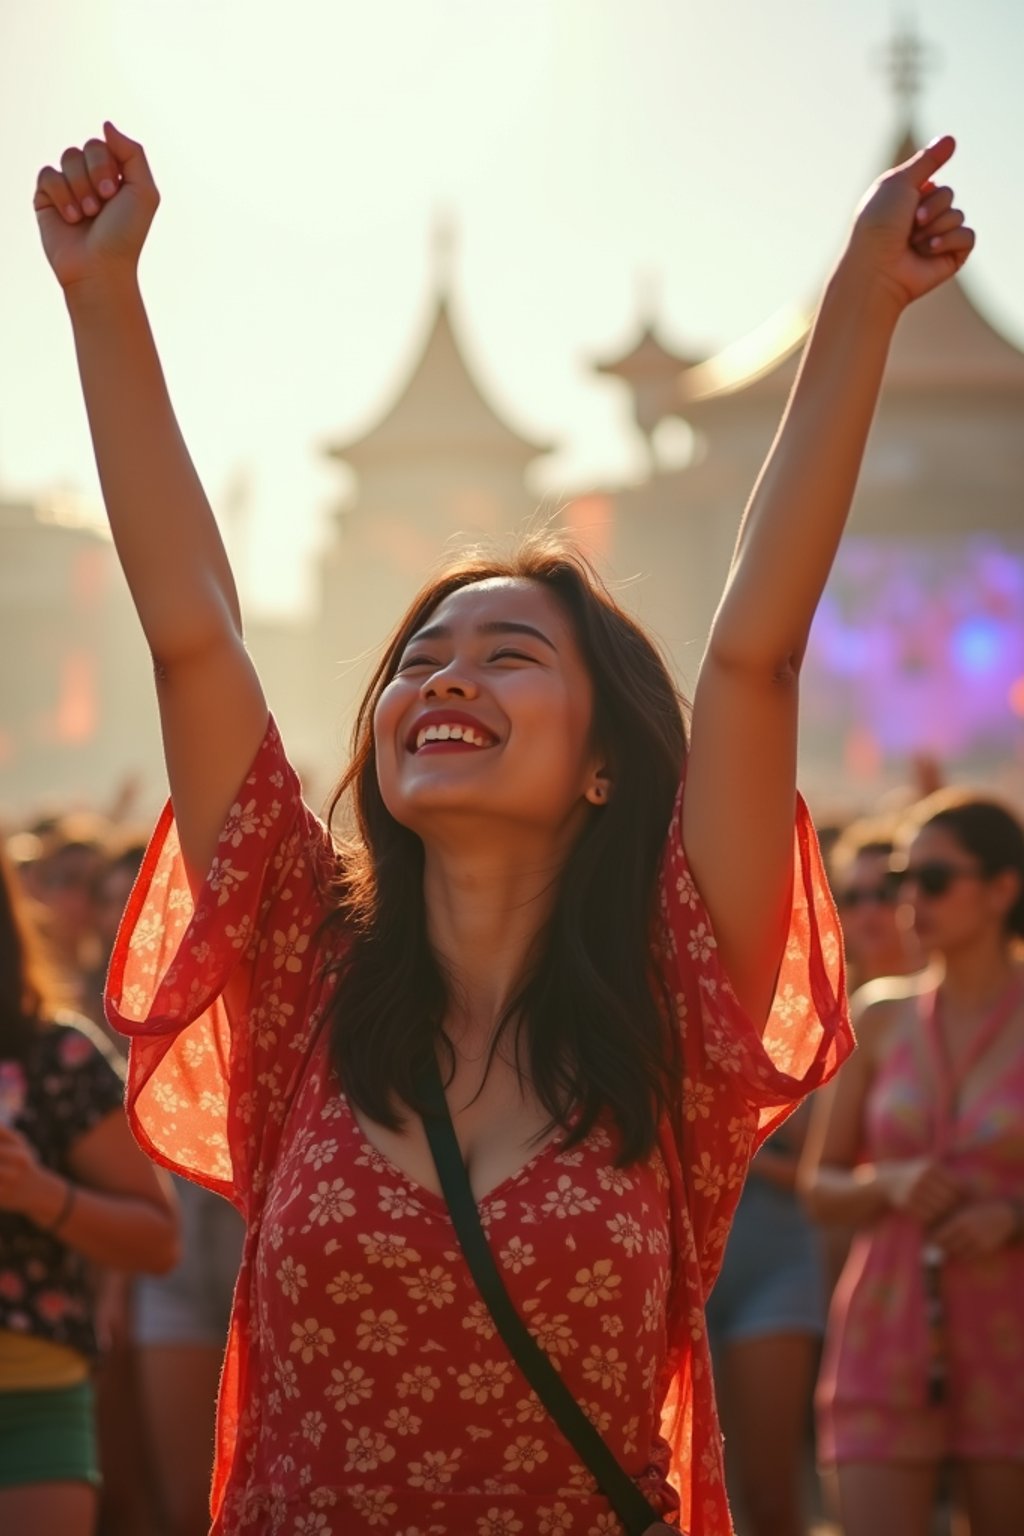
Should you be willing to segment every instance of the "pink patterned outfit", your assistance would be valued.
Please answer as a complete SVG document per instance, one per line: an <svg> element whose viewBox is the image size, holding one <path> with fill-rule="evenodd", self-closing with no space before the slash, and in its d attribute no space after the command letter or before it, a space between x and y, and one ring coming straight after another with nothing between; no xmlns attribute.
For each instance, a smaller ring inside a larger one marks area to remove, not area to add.
<svg viewBox="0 0 1024 1536"><path fill-rule="evenodd" d="M1024 1460L1024 1244L1007 1245L981 1260L945 1259L939 1277L946 1390L942 1403L929 1403L927 1390L930 1354L922 1251L926 1237L917 1221L894 1210L858 1233L834 1295L817 1398L820 1458L826 1462L883 1461L932 1461L944 1459ZM921 1029L895 1043L877 1073L867 1101L865 1158L871 1161L910 1159L939 1151L948 1169L974 1199L1020 1197L1024 1191L1024 1050L982 1094L966 1101L962 1111L943 1117L941 1084L929 1021L934 996L922 1000Z"/></svg>
<svg viewBox="0 0 1024 1536"><path fill-rule="evenodd" d="M215 1535L357 1536L373 1532L397 1536L613 1536L621 1525L527 1385L491 1323L459 1250L444 1202L415 1183L366 1142L329 1066L325 1020L332 986L321 967L343 938L318 936L336 853L327 831L306 807L272 721L225 824L204 890L194 904L183 873L170 806L160 820L123 922L107 988L111 1022L132 1037L128 1108L136 1134L153 1157L232 1199L248 1222L221 1391L213 1501ZM795 842L795 892L790 937L764 1045L743 1014L722 972L709 922L684 861L677 804L664 859L656 955L676 999L686 1058L686 1138L679 1148L666 1129L645 1163L615 1169L616 1126L603 1122L570 1153L561 1132L482 1202L482 1215L514 1302L610 1445L668 1521L700 1536L730 1533L703 1311L752 1150L804 1094L831 1074L850 1049L838 929L808 817L801 803Z"/></svg>

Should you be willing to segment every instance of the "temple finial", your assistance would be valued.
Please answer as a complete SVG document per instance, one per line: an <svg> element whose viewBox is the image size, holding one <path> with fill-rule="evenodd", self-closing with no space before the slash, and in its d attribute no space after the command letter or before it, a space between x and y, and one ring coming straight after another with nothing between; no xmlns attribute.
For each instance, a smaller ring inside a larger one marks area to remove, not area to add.
<svg viewBox="0 0 1024 1536"><path fill-rule="evenodd" d="M655 330L663 297L663 274L657 269L647 267L638 271L635 277L635 293L639 321L642 329L650 331Z"/></svg>
<svg viewBox="0 0 1024 1536"><path fill-rule="evenodd" d="M432 237L434 277L434 288L444 300L452 293L458 239L457 220L453 209L449 206L442 206L435 210Z"/></svg>
<svg viewBox="0 0 1024 1536"><path fill-rule="evenodd" d="M909 134L913 123L915 103L922 90L925 77L938 63L938 52L932 45L924 41L918 28L916 13L914 6L902 6L895 22L892 37L879 52L881 66L889 80L901 119L901 131Z"/></svg>

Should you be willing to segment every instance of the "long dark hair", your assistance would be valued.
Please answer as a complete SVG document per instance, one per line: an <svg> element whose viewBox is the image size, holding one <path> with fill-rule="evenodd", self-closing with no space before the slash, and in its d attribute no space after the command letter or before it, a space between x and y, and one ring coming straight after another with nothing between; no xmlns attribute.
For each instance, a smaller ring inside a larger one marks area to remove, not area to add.
<svg viewBox="0 0 1024 1536"><path fill-rule="evenodd" d="M1009 869L1017 873L1019 886L1017 897L1005 916L1004 927L1007 936L1024 940L1024 827L1010 809L997 799L960 788L937 792L922 802L911 815L914 832L933 826L946 830L978 864L984 877L990 879Z"/></svg>
<svg viewBox="0 0 1024 1536"><path fill-rule="evenodd" d="M682 1080L681 1049L671 1008L649 961L657 874L687 747L684 704L652 640L618 605L581 553L548 536L530 535L504 558L473 550L425 585L399 625L367 690L355 723L352 760L330 803L331 822L340 806L349 814L339 883L329 924L342 925L350 938L340 961L330 1023L332 1060L345 1092L371 1119L397 1130L404 1123L395 1100L421 1113L416 1074L439 1039L454 1071L455 1053L443 1027L451 986L428 940L423 887L424 845L385 808L378 783L373 733L374 710L410 638L445 597L470 584L497 577L536 581L551 591L569 618L594 687L593 745L600 751L614 790L606 805L591 816L561 870L556 902L530 965L500 1018L487 1066L511 1026L517 1071L525 1060L535 1092L551 1117L548 1129L580 1112L565 1144L580 1142L604 1109L610 1110L621 1132L620 1165L650 1154L663 1112L677 1124Z"/></svg>
<svg viewBox="0 0 1024 1536"><path fill-rule="evenodd" d="M40 933L32 920L27 899L18 889L17 878L6 853L0 844L0 1059L17 1059L23 1057L42 1018L54 1006L56 989L48 970Z"/></svg>

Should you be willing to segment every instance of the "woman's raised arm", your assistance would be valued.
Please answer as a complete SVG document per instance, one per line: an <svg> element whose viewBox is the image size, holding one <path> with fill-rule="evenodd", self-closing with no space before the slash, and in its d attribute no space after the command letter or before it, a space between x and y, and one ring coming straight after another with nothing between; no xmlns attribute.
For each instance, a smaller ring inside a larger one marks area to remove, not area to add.
<svg viewBox="0 0 1024 1536"><path fill-rule="evenodd" d="M176 421L138 285L137 262L160 199L142 147L106 123L104 137L63 153L60 170L48 166L39 173L34 203L45 253L65 294L102 490L114 540L153 657L170 787L185 860L193 881L203 880L225 815L266 728L267 710L259 680L244 645L237 593L218 528Z"/></svg>
<svg viewBox="0 0 1024 1536"><path fill-rule="evenodd" d="M687 855L712 919L724 964L747 1011L761 1024L766 1018L782 953L790 900L797 733L797 680L809 630L848 515L893 333L903 308L956 274L975 243L947 187L936 188L931 180L956 147L947 135L874 183L858 211L846 249L828 281L783 421L748 506L695 691L683 831Z"/></svg>

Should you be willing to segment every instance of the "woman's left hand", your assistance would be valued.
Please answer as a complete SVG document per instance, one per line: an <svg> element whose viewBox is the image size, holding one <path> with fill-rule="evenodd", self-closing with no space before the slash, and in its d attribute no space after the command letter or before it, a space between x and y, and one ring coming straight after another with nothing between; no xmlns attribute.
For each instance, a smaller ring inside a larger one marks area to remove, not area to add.
<svg viewBox="0 0 1024 1536"><path fill-rule="evenodd" d="M954 192L948 185L936 186L932 179L955 151L955 140L949 135L938 138L907 161L886 173L870 188L858 209L842 264L854 267L886 287L902 308L941 285L960 270L975 245L975 232L965 225L963 212L953 206Z"/></svg>
<svg viewBox="0 0 1024 1536"><path fill-rule="evenodd" d="M929 1237L943 1249L948 1257L958 1259L975 1259L985 1257L995 1252L1009 1241L1017 1228L1017 1213L1009 1200L993 1199L971 1203L962 1207L930 1231Z"/></svg>
<svg viewBox="0 0 1024 1536"><path fill-rule="evenodd" d="M25 1213L32 1209L40 1183L45 1173L30 1142L19 1131L0 1125L0 1210Z"/></svg>

